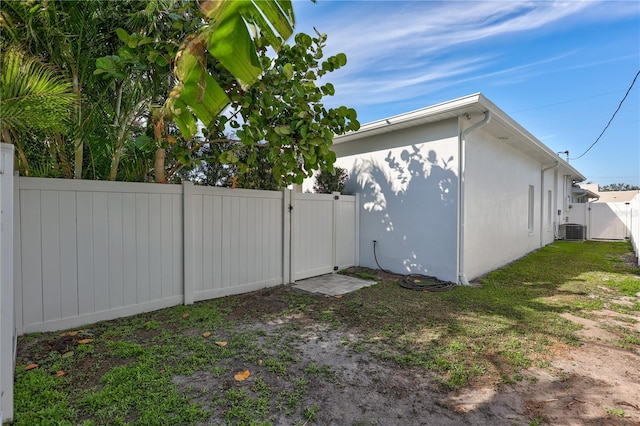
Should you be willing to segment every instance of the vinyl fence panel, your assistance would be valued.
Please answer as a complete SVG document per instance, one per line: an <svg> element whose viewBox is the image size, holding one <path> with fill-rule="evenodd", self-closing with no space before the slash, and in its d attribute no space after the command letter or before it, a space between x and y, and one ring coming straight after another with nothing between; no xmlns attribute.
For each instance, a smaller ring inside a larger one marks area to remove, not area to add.
<svg viewBox="0 0 640 426"><path fill-rule="evenodd" d="M359 200L358 196L327 194L292 193L292 247L291 260L294 272L293 277L297 280L333 272L358 264L358 246L357 239L359 234L358 207Z"/></svg>
<svg viewBox="0 0 640 426"><path fill-rule="evenodd" d="M589 203L590 217L589 223L590 229L589 236L593 239L622 240L629 237L628 215L629 207L623 203Z"/></svg>
<svg viewBox="0 0 640 426"><path fill-rule="evenodd" d="M334 199L332 194L321 194L293 193L292 198L292 262L294 269L294 279L297 280L333 272L333 232L334 220L333 203Z"/></svg>
<svg viewBox="0 0 640 426"><path fill-rule="evenodd" d="M182 259L181 255L182 239L182 202L181 187L107 182L68 181L51 179L19 178L21 269L20 279L15 289L21 293L17 299L21 305L19 322L23 332L54 330L170 306L182 302Z"/></svg>
<svg viewBox="0 0 640 426"><path fill-rule="evenodd" d="M192 233L188 254L192 257L184 263L194 270L192 274L194 300L201 300L249 291L284 283L284 259L283 255L284 227L284 199L283 192L200 187L192 187L191 194L191 217L185 219L192 224L185 227Z"/></svg>
<svg viewBox="0 0 640 426"><path fill-rule="evenodd" d="M358 252L359 224L357 220L359 211L359 200L358 196L348 195L340 195L338 200L336 200L335 248L336 252L335 259L335 264L340 270L358 264Z"/></svg>
<svg viewBox="0 0 640 426"><path fill-rule="evenodd" d="M64 329L175 305L246 292L330 272L358 263L357 197L314 194L293 194L289 191L263 191L193 186L190 182L179 185L64 180L35 178L16 178L15 192L16 208L13 279L15 290L15 323L18 333Z"/></svg>

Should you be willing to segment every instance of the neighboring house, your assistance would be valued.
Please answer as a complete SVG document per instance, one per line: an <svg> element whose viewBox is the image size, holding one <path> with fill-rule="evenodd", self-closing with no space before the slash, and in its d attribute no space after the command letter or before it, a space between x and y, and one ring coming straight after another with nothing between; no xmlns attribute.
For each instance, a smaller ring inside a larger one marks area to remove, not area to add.
<svg viewBox="0 0 640 426"><path fill-rule="evenodd" d="M374 241L380 266L398 273L420 273L463 284L553 241L560 224L568 222L570 205L573 201L572 185L586 178L485 97L479 93L363 125L359 131L335 137L333 146L338 158L335 165L347 169L351 174L344 193L361 193L360 236L360 265L375 268Z"/></svg>
<svg viewBox="0 0 640 426"><path fill-rule="evenodd" d="M595 192L592 188L586 187L589 185L578 184L574 184L572 188L572 203L583 203L594 202L598 200L600 196L597 190L597 185Z"/></svg>
<svg viewBox="0 0 640 426"><path fill-rule="evenodd" d="M597 198L591 202L598 203L625 202L629 202L640 193L640 190L612 191L605 191L599 192L599 184L580 184L579 187L584 190L586 190L594 194L594 198Z"/></svg>

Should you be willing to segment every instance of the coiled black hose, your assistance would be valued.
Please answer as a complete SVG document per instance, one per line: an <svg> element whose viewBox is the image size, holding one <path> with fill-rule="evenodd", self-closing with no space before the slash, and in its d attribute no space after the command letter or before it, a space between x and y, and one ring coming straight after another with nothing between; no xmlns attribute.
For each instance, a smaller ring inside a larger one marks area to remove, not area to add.
<svg viewBox="0 0 640 426"><path fill-rule="evenodd" d="M419 274L410 274L401 278L399 282L400 286L411 290L432 292L447 291L451 290L457 285L454 283L441 280L435 277Z"/></svg>
<svg viewBox="0 0 640 426"><path fill-rule="evenodd" d="M436 277L419 274L410 274L402 277L399 281L399 285L404 288L417 291L437 292L444 291L451 291L457 284L450 282L441 280ZM373 250L375 262L380 270L386 273L393 274L392 272L381 267L377 259L376 248L377 241L373 240Z"/></svg>

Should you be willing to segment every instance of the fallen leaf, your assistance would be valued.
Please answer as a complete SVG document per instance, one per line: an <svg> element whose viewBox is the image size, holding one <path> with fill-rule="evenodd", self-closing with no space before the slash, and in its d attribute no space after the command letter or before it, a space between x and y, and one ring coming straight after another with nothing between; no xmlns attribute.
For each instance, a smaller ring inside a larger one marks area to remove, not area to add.
<svg viewBox="0 0 640 426"><path fill-rule="evenodd" d="M87 338L86 339L82 339L78 341L78 344L86 344L90 343L95 339L91 339Z"/></svg>
<svg viewBox="0 0 640 426"><path fill-rule="evenodd" d="M201 335L206 338L207 338L211 336L211 333L210 332L206 332Z"/></svg>
<svg viewBox="0 0 640 426"><path fill-rule="evenodd" d="M263 360L261 359L258 360L258 365L261 366L262 366L263 362Z"/></svg>
<svg viewBox="0 0 640 426"><path fill-rule="evenodd" d="M335 295L334 297L337 299L339 299L343 297L342 295Z"/></svg>
<svg viewBox="0 0 640 426"><path fill-rule="evenodd" d="M67 374L66 373L66 372L62 370L61 370L56 373L56 377L61 377Z"/></svg>
<svg viewBox="0 0 640 426"><path fill-rule="evenodd" d="M222 341L219 341L215 342L216 345L222 347L224 347L228 345L228 342Z"/></svg>
<svg viewBox="0 0 640 426"><path fill-rule="evenodd" d="M182 316L182 318L186 318L185 319L189 317L189 314L188 313L184 313Z"/></svg>
<svg viewBox="0 0 640 426"><path fill-rule="evenodd" d="M64 358L68 358L74 355L74 352L72 351L68 351L70 352L66 352L60 357Z"/></svg>
<svg viewBox="0 0 640 426"><path fill-rule="evenodd" d="M27 365L25 368L26 371L34 369L39 367L39 365L34 363Z"/></svg>
<svg viewBox="0 0 640 426"><path fill-rule="evenodd" d="M234 375L234 379L237 381L243 381L247 379L250 375L250 374L249 370L244 370L246 371L239 372Z"/></svg>
<svg viewBox="0 0 640 426"><path fill-rule="evenodd" d="M165 372L164 368L163 370L162 368L159 372L162 374L166 373Z"/></svg>

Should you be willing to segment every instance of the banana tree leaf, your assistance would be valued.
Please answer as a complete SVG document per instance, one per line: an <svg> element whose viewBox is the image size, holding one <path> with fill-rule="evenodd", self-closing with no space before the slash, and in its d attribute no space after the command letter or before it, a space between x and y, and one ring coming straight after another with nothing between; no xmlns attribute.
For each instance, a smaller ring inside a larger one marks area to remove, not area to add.
<svg viewBox="0 0 640 426"><path fill-rule="evenodd" d="M245 89L256 81L262 72L258 59L255 45L249 33L245 22L239 14L233 13L224 17L208 35L207 39L209 52L222 63L223 66L242 84Z"/></svg>
<svg viewBox="0 0 640 426"><path fill-rule="evenodd" d="M182 51L176 62L176 74L182 83L175 92L171 94L170 107L176 121L185 137L190 138L195 134L193 117L189 118L185 115L186 108L182 108L183 104L188 106L200 121L208 127L216 117L229 103L229 98L213 77L210 76L203 66L204 61L202 57L204 53L202 49L197 47L201 44L194 44L192 49Z"/></svg>
<svg viewBox="0 0 640 426"><path fill-rule="evenodd" d="M190 139L196 134L197 130L196 120L187 106L181 99L173 99L170 105L172 116L181 133L185 138Z"/></svg>
<svg viewBox="0 0 640 426"><path fill-rule="evenodd" d="M260 10L267 20L279 35L285 40L290 37L293 32L293 27L295 23L293 8L292 4L290 0L279 0L271 2L261 1L253 3ZM265 29L262 26L261 29Z"/></svg>
<svg viewBox="0 0 640 426"><path fill-rule="evenodd" d="M184 108L176 101L178 97L205 125L211 124L216 117L230 101L227 95L205 68L206 60L205 45L209 53L216 58L239 82L245 88L255 83L263 72L257 56L255 43L249 31L248 25L254 25L275 49L279 50L284 40L292 34L294 22L293 8L290 0L274 0L266 1L246 0L224 1L209 0L202 3L201 12L209 21L209 25L183 45L176 58L176 76L180 82L175 93L168 102L180 128L188 132L185 136L189 137L193 136L191 120L186 117Z"/></svg>

